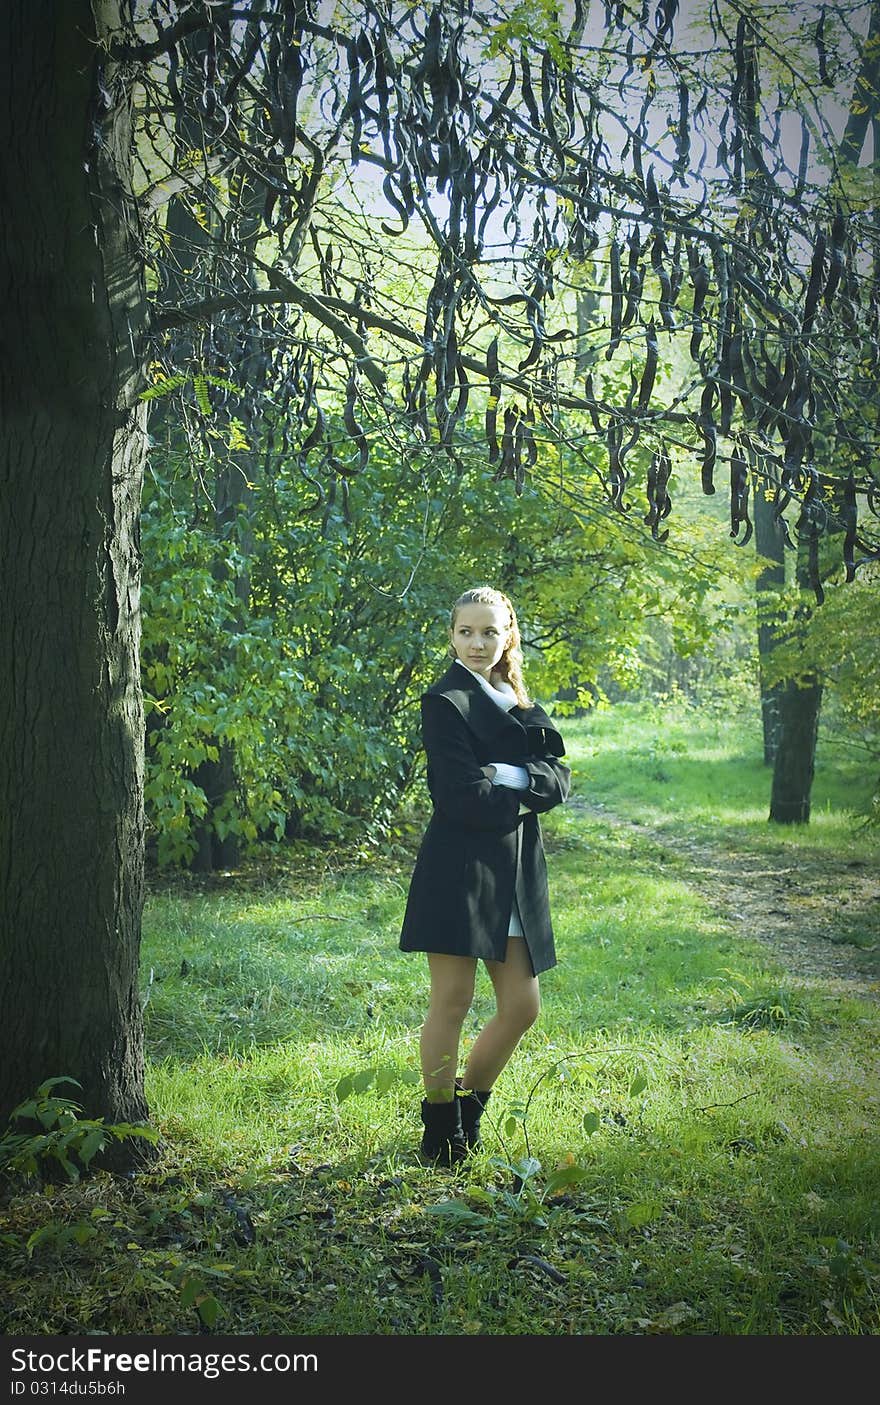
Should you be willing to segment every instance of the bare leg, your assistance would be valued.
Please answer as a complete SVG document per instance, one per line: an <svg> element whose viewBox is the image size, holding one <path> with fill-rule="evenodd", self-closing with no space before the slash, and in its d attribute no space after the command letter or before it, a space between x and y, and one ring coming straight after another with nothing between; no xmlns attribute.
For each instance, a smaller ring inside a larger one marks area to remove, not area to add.
<svg viewBox="0 0 880 1405"><path fill-rule="evenodd" d="M420 1044L421 1064L427 1100L433 1102L451 1102L454 1096L455 1076L457 1070L459 1044L462 1026L473 999L476 965L476 958L430 953L428 959L431 981L431 990L429 1011L421 1032Z"/></svg>
<svg viewBox="0 0 880 1405"><path fill-rule="evenodd" d="M540 1011L539 979L533 974L525 942L522 937L509 937L505 962L485 961L496 994L496 1013L483 1028L471 1049L462 1082L466 1089L490 1090L525 1032L536 1020Z"/></svg>

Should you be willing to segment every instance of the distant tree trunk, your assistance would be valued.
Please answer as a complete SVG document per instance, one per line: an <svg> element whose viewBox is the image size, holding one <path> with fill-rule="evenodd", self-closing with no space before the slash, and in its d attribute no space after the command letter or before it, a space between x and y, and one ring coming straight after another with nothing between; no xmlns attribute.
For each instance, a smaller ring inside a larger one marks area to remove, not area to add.
<svg viewBox="0 0 880 1405"><path fill-rule="evenodd" d="M778 598L785 586L784 535L782 525L775 518L774 505L758 490L754 496L755 545L758 555L766 562L757 578L756 591L758 622L759 681L763 736L764 765L774 765L779 735L780 721L780 700L783 684L770 684L767 679L768 665L775 643L774 601Z"/></svg>
<svg viewBox="0 0 880 1405"><path fill-rule="evenodd" d="M817 682L802 684L787 679L781 690L779 704L781 723L779 744L775 759L769 820L784 824L809 823L811 808L811 791L815 768L815 756L823 686Z"/></svg>
<svg viewBox="0 0 880 1405"><path fill-rule="evenodd" d="M780 823L807 823L810 817L811 791L815 768L815 755L823 688L817 678L808 675L797 682L789 679L782 684L778 699L779 731L771 794L770 820ZM868 31L863 47L860 66L852 91L847 123L838 151L840 164L858 165L869 126L876 132L880 78L880 0L872 0ZM805 532L798 540L797 579L806 599L810 584L806 558L807 545ZM865 399L872 397L876 389L876 377L869 376L864 387ZM876 346L866 347L865 364L870 367L876 362ZM808 616L810 606L803 604L801 622ZM875 162L878 154L875 143Z"/></svg>
<svg viewBox="0 0 880 1405"><path fill-rule="evenodd" d="M808 674L797 679L786 679L779 689L779 728L772 783L769 820L780 824L809 823L811 808L811 789L814 777L818 726L822 697L822 685L814 675ZM798 533L797 582L804 595L795 624L795 630L800 632L810 615L807 531Z"/></svg>
<svg viewBox="0 0 880 1405"><path fill-rule="evenodd" d="M4 125L2 282L5 311L0 458L0 936L4 977L0 994L0 1122L45 1079L64 1074L78 1079L82 1092L66 1088L90 1114L111 1121L144 1119L142 1028L138 984L144 827L142 810L143 716L139 676L139 509L145 447L144 408L140 401L146 306L131 180L130 83L103 51L103 36L123 24L124 0L7 0L0 10Z"/></svg>

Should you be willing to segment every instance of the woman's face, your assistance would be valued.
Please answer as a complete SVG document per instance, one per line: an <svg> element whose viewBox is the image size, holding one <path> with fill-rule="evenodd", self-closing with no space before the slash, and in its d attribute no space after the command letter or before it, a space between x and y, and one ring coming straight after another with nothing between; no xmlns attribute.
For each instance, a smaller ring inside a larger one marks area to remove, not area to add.
<svg viewBox="0 0 880 1405"><path fill-rule="evenodd" d="M459 607L450 637L457 658L471 670L482 675L489 681L492 670L501 658L508 641L507 610L502 606L474 603Z"/></svg>

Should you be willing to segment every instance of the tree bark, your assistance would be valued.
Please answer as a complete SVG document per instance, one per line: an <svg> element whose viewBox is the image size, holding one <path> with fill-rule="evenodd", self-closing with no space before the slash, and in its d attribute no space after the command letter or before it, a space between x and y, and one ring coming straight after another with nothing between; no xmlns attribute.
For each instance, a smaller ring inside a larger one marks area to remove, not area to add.
<svg viewBox="0 0 880 1405"><path fill-rule="evenodd" d="M785 585L784 536L781 524L775 520L774 506L759 489L754 495L753 508L756 552L765 563L756 581L756 596L758 623L759 682L763 733L764 765L774 765L778 743L780 724L780 700L784 685L768 683L768 665L776 640L776 621L774 617L774 605Z"/></svg>
<svg viewBox="0 0 880 1405"><path fill-rule="evenodd" d="M811 810L811 789L814 776L819 717L822 697L822 685L816 681L801 683L787 679L781 690L779 700L781 724L773 776L769 820L780 824L809 823Z"/></svg>
<svg viewBox="0 0 880 1405"><path fill-rule="evenodd" d="M808 823L810 816L818 727L823 688L816 676L808 675L797 681L788 679L778 686L778 748L775 754L769 820L780 823ZM854 84L847 124L837 153L841 165L858 165L868 128L876 119L880 78L880 0L873 0L859 71ZM803 535L798 542L797 579L806 599L810 584L806 561L806 539ZM875 348L869 347L864 364L873 365ZM869 383L865 388L865 397L870 399L875 386ZM803 604L801 622L809 615L810 606ZM768 554L757 542L762 554Z"/></svg>
<svg viewBox="0 0 880 1405"><path fill-rule="evenodd" d="M1 274L6 311L0 392L2 402L0 568L0 928L4 977L0 999L0 1122L45 1079L63 1074L79 1080L84 1111L112 1122L146 1117L138 976L143 872L143 715L139 674L139 510L145 443L142 374L146 305L131 179L130 84L124 72L103 60L102 37L123 23L123 0L7 0L1 11L4 231Z"/></svg>
<svg viewBox="0 0 880 1405"><path fill-rule="evenodd" d="M807 673L787 679L779 686L779 730L772 782L769 821L782 824L809 823L811 809L811 789L814 777L818 726L823 688L815 674ZM794 624L795 638L801 632L811 613L812 594L808 564L809 524L799 525L797 556L797 583L801 592L801 602Z"/></svg>

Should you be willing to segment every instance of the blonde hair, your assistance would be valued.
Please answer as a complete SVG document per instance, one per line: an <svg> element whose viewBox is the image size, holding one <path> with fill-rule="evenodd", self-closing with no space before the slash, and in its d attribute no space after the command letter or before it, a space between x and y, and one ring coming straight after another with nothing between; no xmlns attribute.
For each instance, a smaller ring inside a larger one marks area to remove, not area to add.
<svg viewBox="0 0 880 1405"><path fill-rule="evenodd" d="M519 707L531 707L531 700L526 690L522 674L523 657L519 627L512 601L503 593L486 585L466 591L455 600L450 613L450 628L454 631L457 614L460 608L472 604L481 604L498 607L506 610L508 616L507 641L504 651L493 671L497 673L512 686Z"/></svg>

